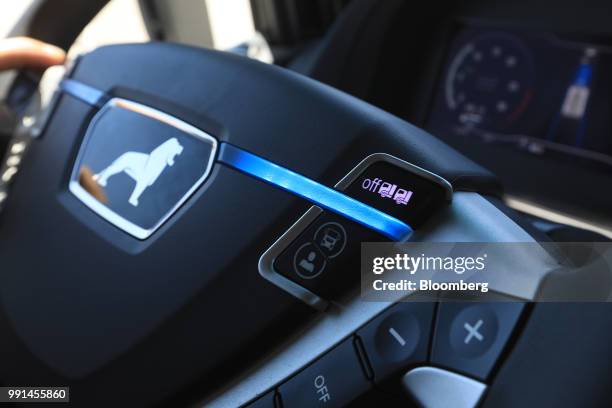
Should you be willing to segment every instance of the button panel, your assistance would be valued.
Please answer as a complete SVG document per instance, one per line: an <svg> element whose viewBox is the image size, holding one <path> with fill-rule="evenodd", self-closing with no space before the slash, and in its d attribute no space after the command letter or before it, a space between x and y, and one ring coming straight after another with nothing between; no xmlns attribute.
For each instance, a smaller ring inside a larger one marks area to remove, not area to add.
<svg viewBox="0 0 612 408"><path fill-rule="evenodd" d="M449 403L470 408L478 404L486 387L486 379L508 343L525 308L525 303L505 301L496 294L491 294L500 301L478 302L429 302L416 297L410 302L403 302L394 305L358 329L354 334L280 385L264 397L261 401L275 402L277 407L345 406L378 385L389 384L388 380L400 381L416 401L427 407L448 406ZM459 375L466 374L481 381ZM463 396L461 401L454 399Z"/></svg>
<svg viewBox="0 0 612 408"><path fill-rule="evenodd" d="M259 272L263 277L319 310L325 310L328 300L334 300L344 291L352 287L350 283L359 281L360 243L386 241L387 238L348 219L313 206L280 238L262 256L259 263ZM337 189L358 200L405 222L414 227L421 225L452 198L452 188L448 182L434 174L386 154L377 153L364 160L336 185Z"/></svg>
<svg viewBox="0 0 612 408"><path fill-rule="evenodd" d="M355 339L350 338L278 387L283 406L344 406L371 388L374 383L379 383L410 370L414 380L417 367L430 363L486 381L507 344L525 307L524 303L506 302L443 302L436 308L436 302L415 301L399 303L357 330ZM352 278L348 274L355 270L355 281L359 278L360 242L384 241L386 238L354 222L316 207L312 207L260 258L259 271L262 276L321 311L326 307L326 299L334 299ZM365 159L335 187L352 197L389 214L416 228L423 224L441 207L451 199L452 189L448 183L437 176L390 156L377 154ZM458 378L485 385L456 374ZM473 403L481 398L474 393ZM435 339L429 343L432 331Z"/></svg>
<svg viewBox="0 0 612 408"><path fill-rule="evenodd" d="M274 260L274 270L303 287L326 299L332 298L339 293L347 279L359 280L359 252L361 242L386 240L382 236L340 216L324 211Z"/></svg>

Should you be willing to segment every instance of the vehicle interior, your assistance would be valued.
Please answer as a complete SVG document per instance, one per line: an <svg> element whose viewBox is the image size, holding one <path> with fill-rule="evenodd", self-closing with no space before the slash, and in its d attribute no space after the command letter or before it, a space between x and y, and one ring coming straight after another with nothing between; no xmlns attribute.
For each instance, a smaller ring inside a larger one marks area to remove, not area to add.
<svg viewBox="0 0 612 408"><path fill-rule="evenodd" d="M612 275L607 267L584 269L558 279L535 273L536 266L550 261L528 257L511 260L517 276L529 276L529 284L493 287L485 296L455 301L417 291L401 298L369 299L362 294L365 243L541 243L562 247L565 242L606 246L612 238L612 78L612 2L590 0L483 0L414 2L406 0L29 0L3 37L29 36L66 49L69 62L40 74L18 69L0 75L0 381L0 387L69 387L69 405L88 407L364 407L612 407ZM587 301L571 294L583 286L591 291ZM566 293L556 301L543 301L546 293Z"/></svg>

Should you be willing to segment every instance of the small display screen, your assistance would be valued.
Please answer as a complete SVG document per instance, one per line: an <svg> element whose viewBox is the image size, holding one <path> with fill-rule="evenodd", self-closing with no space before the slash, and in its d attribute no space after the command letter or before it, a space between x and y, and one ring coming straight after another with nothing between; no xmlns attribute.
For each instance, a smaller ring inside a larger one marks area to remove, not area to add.
<svg viewBox="0 0 612 408"><path fill-rule="evenodd" d="M579 41L547 33L475 28L463 28L452 40L427 126L429 131L451 143L456 140L463 146L470 143L485 143L503 145L535 155L548 155L562 160L598 166L612 172L612 81L609 74L612 70L612 48L601 44Z"/></svg>
<svg viewBox="0 0 612 408"><path fill-rule="evenodd" d="M348 195L401 220L414 228L419 226L431 216L434 211L447 202L446 189L438 183L425 177L406 170L387 162L380 161L369 166L344 192Z"/></svg>

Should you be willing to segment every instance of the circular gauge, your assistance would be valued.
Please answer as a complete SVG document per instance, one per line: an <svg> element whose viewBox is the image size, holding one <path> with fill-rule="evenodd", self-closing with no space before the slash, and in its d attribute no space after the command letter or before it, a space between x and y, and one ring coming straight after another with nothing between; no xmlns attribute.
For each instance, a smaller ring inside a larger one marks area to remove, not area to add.
<svg viewBox="0 0 612 408"><path fill-rule="evenodd" d="M519 39L507 34L490 34L475 38L460 48L450 64L445 83L445 97L449 109L456 114L456 119L459 124L494 131L502 131L518 119L525 110L532 95L533 69L532 56Z"/></svg>

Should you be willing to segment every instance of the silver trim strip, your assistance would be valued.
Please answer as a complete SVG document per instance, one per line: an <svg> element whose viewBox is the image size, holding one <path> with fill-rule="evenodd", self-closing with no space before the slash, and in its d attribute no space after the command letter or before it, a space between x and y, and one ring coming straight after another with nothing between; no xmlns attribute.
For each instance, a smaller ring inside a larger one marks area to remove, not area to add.
<svg viewBox="0 0 612 408"><path fill-rule="evenodd" d="M322 311L328 307L329 302L323 299L316 294L292 281L279 273L274 268L274 261L321 213L321 208L313 206L305 213L279 238L261 256L258 265L259 272L262 277L316 309ZM374 153L363 160L335 185L336 189L343 190L349 186L372 164L383 161L389 163L441 185L445 189L447 201L452 201L453 189L450 183L443 178L431 172L385 153Z"/></svg>
<svg viewBox="0 0 612 408"><path fill-rule="evenodd" d="M213 136L175 117L141 104L121 98L112 98L94 116L88 127L75 162L69 185L70 192L93 211L112 224L131 235L142 240L146 239L158 229L173 215L204 182L211 172L215 159L218 147L218 142ZM109 109L118 109L128 110L164 123L177 129L189 135L203 140L211 145L211 150L206 167L205 172L185 194L152 228L146 229L135 224L117 214L95 198L79 184L79 168L92 130L96 123Z"/></svg>
<svg viewBox="0 0 612 408"><path fill-rule="evenodd" d="M564 214L560 212L517 198L508 195L504 200L507 205L516 210L528 214L556 223L563 224L591 231L605 236L608 238L612 239L612 225L608 226L604 225L595 225L592 221L575 217L569 214Z"/></svg>
<svg viewBox="0 0 612 408"><path fill-rule="evenodd" d="M487 387L485 384L467 377L445 370L433 367L418 367L408 372L402 379L402 385L423 408L444 408L448 407L463 408L475 408L482 398Z"/></svg>

